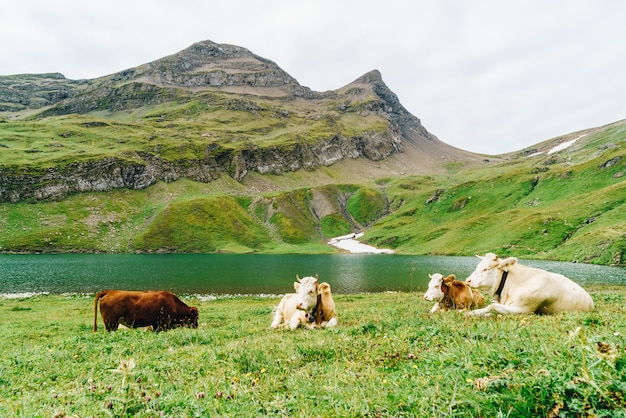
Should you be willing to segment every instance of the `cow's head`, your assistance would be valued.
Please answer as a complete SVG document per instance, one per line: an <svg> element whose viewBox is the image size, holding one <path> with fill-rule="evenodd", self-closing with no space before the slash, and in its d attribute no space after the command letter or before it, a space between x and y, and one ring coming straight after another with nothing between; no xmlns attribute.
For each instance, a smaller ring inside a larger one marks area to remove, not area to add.
<svg viewBox="0 0 626 418"><path fill-rule="evenodd" d="M431 280L428 285L428 289L424 295L424 299L428 301L438 301L442 299L444 295L443 291L441 289L444 277L440 273L436 273L429 276Z"/></svg>
<svg viewBox="0 0 626 418"><path fill-rule="evenodd" d="M297 296L296 305L297 309L309 312L317 305L318 287L318 276L313 277L309 276L301 279L296 274L297 282L294 282L294 286Z"/></svg>
<svg viewBox="0 0 626 418"><path fill-rule="evenodd" d="M198 328L198 308L194 306L195 307L190 307L189 327L193 328Z"/></svg>
<svg viewBox="0 0 626 418"><path fill-rule="evenodd" d="M456 275L452 274L444 278L441 287L441 289L444 294L448 294L449 290L453 283L456 279Z"/></svg>
<svg viewBox="0 0 626 418"><path fill-rule="evenodd" d="M319 283L318 290L319 294L328 295L332 294L331 293L331 289L330 285L326 282Z"/></svg>
<svg viewBox="0 0 626 418"><path fill-rule="evenodd" d="M496 255L492 253L488 253L484 257L478 256L481 260L472 274L466 279L466 283L470 286L474 288L486 290L494 289L500 281L503 272L508 270L517 262L516 258L512 257L505 259L501 259Z"/></svg>

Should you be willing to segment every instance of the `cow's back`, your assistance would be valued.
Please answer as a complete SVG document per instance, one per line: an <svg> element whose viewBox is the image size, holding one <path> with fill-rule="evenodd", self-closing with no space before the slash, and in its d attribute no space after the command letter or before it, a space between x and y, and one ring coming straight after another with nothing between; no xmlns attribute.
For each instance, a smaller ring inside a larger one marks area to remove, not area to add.
<svg viewBox="0 0 626 418"><path fill-rule="evenodd" d="M118 323L133 327L142 327L151 325L156 328L160 306L156 303L154 303L153 298L156 292L120 291L108 291L106 295L100 299L101 312L107 329L117 327Z"/></svg>
<svg viewBox="0 0 626 418"><path fill-rule="evenodd" d="M524 298L529 304L538 301L534 312L541 314L549 314L561 312L590 311L594 310L594 304L590 295L579 285L564 275L523 265L517 263L510 269L507 279L507 299L513 299ZM502 297L500 302L506 304Z"/></svg>
<svg viewBox="0 0 626 418"><path fill-rule="evenodd" d="M96 305L99 298L102 318L108 331L115 330L120 323L131 327L143 327L152 326L156 331L182 325L188 325L196 328L198 315L197 308L188 306L173 293L166 291L136 291L109 290L100 292L96 296ZM93 326L96 331L96 319Z"/></svg>
<svg viewBox="0 0 626 418"><path fill-rule="evenodd" d="M294 293L289 293L284 295L279 305L278 309L282 312L283 318L288 319L292 317L296 313L297 309L297 299L298 295Z"/></svg>
<svg viewBox="0 0 626 418"><path fill-rule="evenodd" d="M593 311L594 307L594 302L590 295L581 286L565 276L557 273L548 272L552 277L555 282L559 284L561 291L560 295L554 302L541 307L537 312L538 313L546 314L569 311L578 311L582 312L587 311Z"/></svg>
<svg viewBox="0 0 626 418"><path fill-rule="evenodd" d="M455 280L449 285L441 286L444 293L443 304L444 302L444 308L469 309L484 306L485 300L481 293L477 289L472 289L464 282Z"/></svg>

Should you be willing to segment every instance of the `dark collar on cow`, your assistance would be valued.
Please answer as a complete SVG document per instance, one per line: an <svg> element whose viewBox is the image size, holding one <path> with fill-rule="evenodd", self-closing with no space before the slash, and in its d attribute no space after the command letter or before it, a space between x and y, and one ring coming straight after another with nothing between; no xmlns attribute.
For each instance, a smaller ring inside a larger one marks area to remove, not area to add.
<svg viewBox="0 0 626 418"><path fill-rule="evenodd" d="M500 296L506 281L508 275L508 271L504 271L499 285L494 295L495 296L499 298Z"/></svg>

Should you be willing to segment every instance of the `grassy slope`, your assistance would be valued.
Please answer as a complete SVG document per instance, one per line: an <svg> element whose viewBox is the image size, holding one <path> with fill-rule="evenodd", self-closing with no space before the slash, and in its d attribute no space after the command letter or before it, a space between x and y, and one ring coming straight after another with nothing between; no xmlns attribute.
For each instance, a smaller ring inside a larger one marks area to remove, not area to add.
<svg viewBox="0 0 626 418"><path fill-rule="evenodd" d="M533 157L503 164L487 169L463 172L458 176L444 180L437 179L409 178L390 181L386 185L388 194L396 199L392 202L397 208L392 214L378 222L365 236L373 243L393 247L407 253L460 254L491 251L520 256L612 264L624 264L626 256L626 207L624 134L609 148L605 141L591 140L583 147L564 152L556 156ZM617 161L606 168L607 161ZM432 202L426 203L432 197Z"/></svg>
<svg viewBox="0 0 626 418"><path fill-rule="evenodd" d="M119 190L104 194L95 193L71 196L59 202L0 204L0 251L93 251L116 252L151 251L204 252L323 252L331 250L323 244L327 238L370 227L365 239L376 245L391 247L402 253L431 254L467 254L490 251L519 256L622 265L626 263L626 214L624 180L626 122L587 131L585 139L557 155L532 157L508 156L508 162L479 168L449 167L448 176L382 178L374 183L365 179L356 162L346 161L311 173L304 171L277 176L248 175L242 185L225 176L207 185L184 180L168 184L160 183L143 191ZM0 122L0 165L27 172L104 155L131 157L136 150L160 154L163 159L178 160L195 157L215 141L227 147L245 147L253 143L288 146L291 142L311 140L337 132L346 136L384 128L384 122L374 115L366 116L356 127L352 112L336 113L337 103L330 101L322 106L324 118L302 101L264 103L263 99L207 93L193 99L113 114L53 117L42 120ZM442 191L426 205L437 189ZM553 141L537 147L552 147ZM562 141L581 135L573 134Z"/></svg>
<svg viewBox="0 0 626 418"><path fill-rule="evenodd" d="M164 333L136 331L106 333L99 317L99 332L93 333L93 297L51 295L21 300L0 298L0 352L0 416L50 416L56 414L83 416L262 416L509 416L620 416L626 406L626 367L624 315L626 295L622 287L597 287L590 289L597 309L592 313L540 316L530 315L488 318L466 318L459 311L428 315L431 304L415 293L387 293L371 295L336 295L340 326L334 330L273 331L268 328L277 299L251 297L206 301L184 296L185 301L200 308L199 329L179 329ZM136 367L123 369L120 362L132 360Z"/></svg>
<svg viewBox="0 0 626 418"><path fill-rule="evenodd" d="M365 132L380 132L387 129L387 122L375 114L354 116L358 108L337 112L335 101L324 102L311 109L307 101L296 99L287 101L279 99L275 100L226 94L203 93L193 98L181 96L178 101L121 112L93 112L87 115L68 115L29 120L2 120L0 124L0 166L17 167L27 172L105 156L129 157L136 151L159 154L162 159L169 161L198 158L210 144L216 144L235 150L257 145L289 147L298 142L310 142L331 137L335 134L348 137L361 135Z"/></svg>

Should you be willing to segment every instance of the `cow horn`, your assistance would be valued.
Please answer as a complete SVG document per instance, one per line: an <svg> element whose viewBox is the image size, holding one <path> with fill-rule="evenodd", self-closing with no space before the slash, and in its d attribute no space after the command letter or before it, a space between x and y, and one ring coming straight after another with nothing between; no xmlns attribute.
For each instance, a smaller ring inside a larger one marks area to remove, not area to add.
<svg viewBox="0 0 626 418"><path fill-rule="evenodd" d="M315 275L316 281L317 283L319 281L318 274Z"/></svg>
<svg viewBox="0 0 626 418"><path fill-rule="evenodd" d="M298 274L296 274L297 281L300 282L301 282L301 280Z"/></svg>

